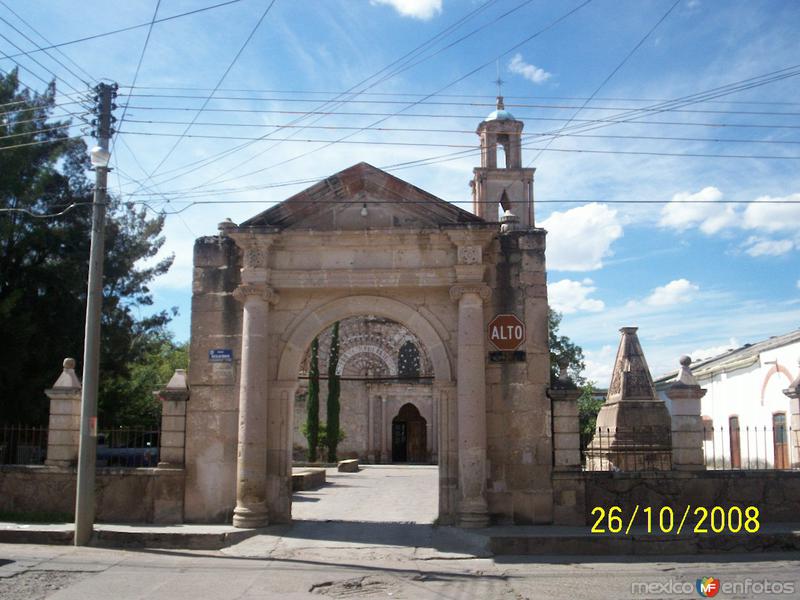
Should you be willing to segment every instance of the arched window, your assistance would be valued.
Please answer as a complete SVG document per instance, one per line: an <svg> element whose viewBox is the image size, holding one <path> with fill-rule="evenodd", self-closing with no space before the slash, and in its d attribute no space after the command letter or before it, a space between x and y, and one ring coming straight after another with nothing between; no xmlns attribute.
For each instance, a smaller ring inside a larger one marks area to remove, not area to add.
<svg viewBox="0 0 800 600"><path fill-rule="evenodd" d="M400 349L398 357L398 373L400 378L416 378L420 376L420 360L419 351L415 344L408 340Z"/></svg>

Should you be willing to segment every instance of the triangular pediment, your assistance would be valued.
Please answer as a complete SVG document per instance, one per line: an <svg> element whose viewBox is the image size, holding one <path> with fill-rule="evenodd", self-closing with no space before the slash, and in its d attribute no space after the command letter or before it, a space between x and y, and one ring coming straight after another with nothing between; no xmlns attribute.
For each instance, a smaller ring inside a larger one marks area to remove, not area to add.
<svg viewBox="0 0 800 600"><path fill-rule="evenodd" d="M276 227L282 229L349 230L400 228L415 229L469 223L484 223L482 219L417 187L367 163L362 162L333 175L244 222L241 227Z"/></svg>

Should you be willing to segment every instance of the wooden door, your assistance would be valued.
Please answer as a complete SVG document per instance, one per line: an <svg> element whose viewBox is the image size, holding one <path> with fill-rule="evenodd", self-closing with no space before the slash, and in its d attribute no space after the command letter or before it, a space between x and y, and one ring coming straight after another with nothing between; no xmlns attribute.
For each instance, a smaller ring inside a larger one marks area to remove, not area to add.
<svg viewBox="0 0 800 600"><path fill-rule="evenodd" d="M408 430L408 461L417 463L426 462L426 448L427 444L426 433L426 423L424 419L411 421L407 422Z"/></svg>
<svg viewBox="0 0 800 600"><path fill-rule="evenodd" d="M777 469L785 469L789 468L788 446L788 440L786 424L786 413L775 413L773 416L773 436L774 458L774 467Z"/></svg>
<svg viewBox="0 0 800 600"><path fill-rule="evenodd" d="M730 468L737 469L741 468L741 454L740 431L738 416L733 416L729 418L729 430L730 452Z"/></svg>
<svg viewBox="0 0 800 600"><path fill-rule="evenodd" d="M407 453L407 424L403 421L394 420L392 424L392 462L405 462L408 460Z"/></svg>

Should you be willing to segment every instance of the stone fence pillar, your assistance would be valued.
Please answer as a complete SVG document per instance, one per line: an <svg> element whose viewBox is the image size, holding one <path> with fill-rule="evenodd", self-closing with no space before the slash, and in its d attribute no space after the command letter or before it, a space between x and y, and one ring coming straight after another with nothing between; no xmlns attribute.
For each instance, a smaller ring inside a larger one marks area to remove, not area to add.
<svg viewBox="0 0 800 600"><path fill-rule="evenodd" d="M61 467L71 467L77 464L79 441L81 389L81 384L75 372L75 360L67 357L63 362L63 370L51 389L44 390L50 401L50 406L46 465Z"/></svg>
<svg viewBox="0 0 800 600"><path fill-rule="evenodd" d="M703 449L704 439L703 423L701 416L701 399L706 394L706 390L700 387L690 370L691 358L683 355L680 359L681 367L676 380L666 390L667 397L671 400L672 408L672 461L674 470L705 470L705 465Z"/></svg>
<svg viewBox="0 0 800 600"><path fill-rule="evenodd" d="M797 376L783 393L790 398L790 440L789 440L791 455L790 461L793 468L800 468L800 369ZM797 365L800 366L800 360Z"/></svg>
<svg viewBox="0 0 800 600"><path fill-rule="evenodd" d="M547 394L552 403L553 427L553 465L556 470L581 470L580 441L580 429L578 403L581 391L575 384L570 381L566 372L566 365L560 365L561 371L558 380L548 389Z"/></svg>
<svg viewBox="0 0 800 600"><path fill-rule="evenodd" d="M186 370L177 368L165 387L153 394L162 401L162 411L158 468L182 468L184 464L186 417L186 406L190 393L188 388Z"/></svg>

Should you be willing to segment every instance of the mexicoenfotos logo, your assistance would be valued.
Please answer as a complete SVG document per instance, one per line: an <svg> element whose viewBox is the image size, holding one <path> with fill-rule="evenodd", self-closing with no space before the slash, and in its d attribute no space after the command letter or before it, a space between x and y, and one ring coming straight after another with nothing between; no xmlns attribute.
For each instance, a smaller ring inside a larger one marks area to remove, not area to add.
<svg viewBox="0 0 800 600"><path fill-rule="evenodd" d="M696 589L700 596L710 598L716 596L720 590L720 580L713 577L704 577L696 580Z"/></svg>

